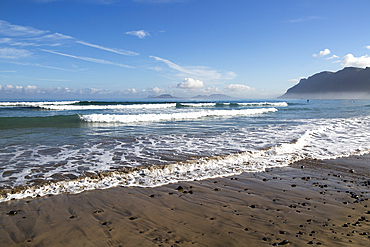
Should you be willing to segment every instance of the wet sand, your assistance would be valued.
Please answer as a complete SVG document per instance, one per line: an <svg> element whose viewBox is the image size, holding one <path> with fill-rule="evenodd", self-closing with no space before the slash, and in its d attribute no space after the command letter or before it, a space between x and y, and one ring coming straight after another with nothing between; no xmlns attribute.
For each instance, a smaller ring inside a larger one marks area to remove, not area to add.
<svg viewBox="0 0 370 247"><path fill-rule="evenodd" d="M0 204L0 246L272 246L288 245L293 246L370 246L370 155L332 160L307 160L298 162L288 167L271 169L263 173L244 173L238 176L189 182L182 182L154 188L125 188L121 187L104 190L90 191L75 195L63 195L12 201Z"/></svg>

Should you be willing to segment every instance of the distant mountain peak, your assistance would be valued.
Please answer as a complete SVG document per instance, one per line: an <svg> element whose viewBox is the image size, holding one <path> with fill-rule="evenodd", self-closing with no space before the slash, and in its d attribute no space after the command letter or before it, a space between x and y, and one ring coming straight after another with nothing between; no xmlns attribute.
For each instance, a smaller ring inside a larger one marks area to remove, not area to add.
<svg viewBox="0 0 370 247"><path fill-rule="evenodd" d="M153 98L162 99L173 98L177 98L172 96L173 95L167 94L162 94L158 96L152 95L148 96L148 98Z"/></svg>
<svg viewBox="0 0 370 247"><path fill-rule="evenodd" d="M198 95L194 97L191 98L198 99L228 99L233 98L229 96L224 94L212 94L210 95Z"/></svg>

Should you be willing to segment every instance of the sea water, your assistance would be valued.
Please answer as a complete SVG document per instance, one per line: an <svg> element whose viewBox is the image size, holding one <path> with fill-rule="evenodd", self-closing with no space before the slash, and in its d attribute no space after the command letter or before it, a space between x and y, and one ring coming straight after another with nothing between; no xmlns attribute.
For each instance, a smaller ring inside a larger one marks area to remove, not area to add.
<svg viewBox="0 0 370 247"><path fill-rule="evenodd" d="M234 175L244 172L260 172L268 168L285 166L302 159L325 159L370 153L370 101L353 100L263 100L189 101L178 99L172 99L167 101L160 100L122 101L76 101L0 102L0 202L15 199L64 193L77 193L87 190L108 188L118 186L134 186L151 187L171 183Z"/></svg>

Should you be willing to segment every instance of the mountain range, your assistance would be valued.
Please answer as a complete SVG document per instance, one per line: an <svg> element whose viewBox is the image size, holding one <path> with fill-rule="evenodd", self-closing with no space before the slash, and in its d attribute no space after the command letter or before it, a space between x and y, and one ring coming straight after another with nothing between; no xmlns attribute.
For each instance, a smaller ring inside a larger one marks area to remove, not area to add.
<svg viewBox="0 0 370 247"><path fill-rule="evenodd" d="M370 67L364 68L347 67L336 72L330 72L326 71L318 73L305 79L301 79L298 84L288 89L286 93L278 98L293 99L303 98L320 99L370 99Z"/></svg>

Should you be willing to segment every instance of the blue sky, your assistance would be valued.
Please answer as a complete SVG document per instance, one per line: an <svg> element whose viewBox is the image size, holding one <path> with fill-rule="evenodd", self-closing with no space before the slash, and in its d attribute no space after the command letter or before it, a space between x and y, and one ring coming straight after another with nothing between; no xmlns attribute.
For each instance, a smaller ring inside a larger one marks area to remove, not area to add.
<svg viewBox="0 0 370 247"><path fill-rule="evenodd" d="M248 1L243 0L2 0L0 4L0 95L3 99L14 98L99 98L139 98L166 93L180 97L223 93L237 98L276 98L301 79L322 71L337 71L345 67L370 67L370 34L368 27L370 20L370 1L314 0L277 1L273 0Z"/></svg>

